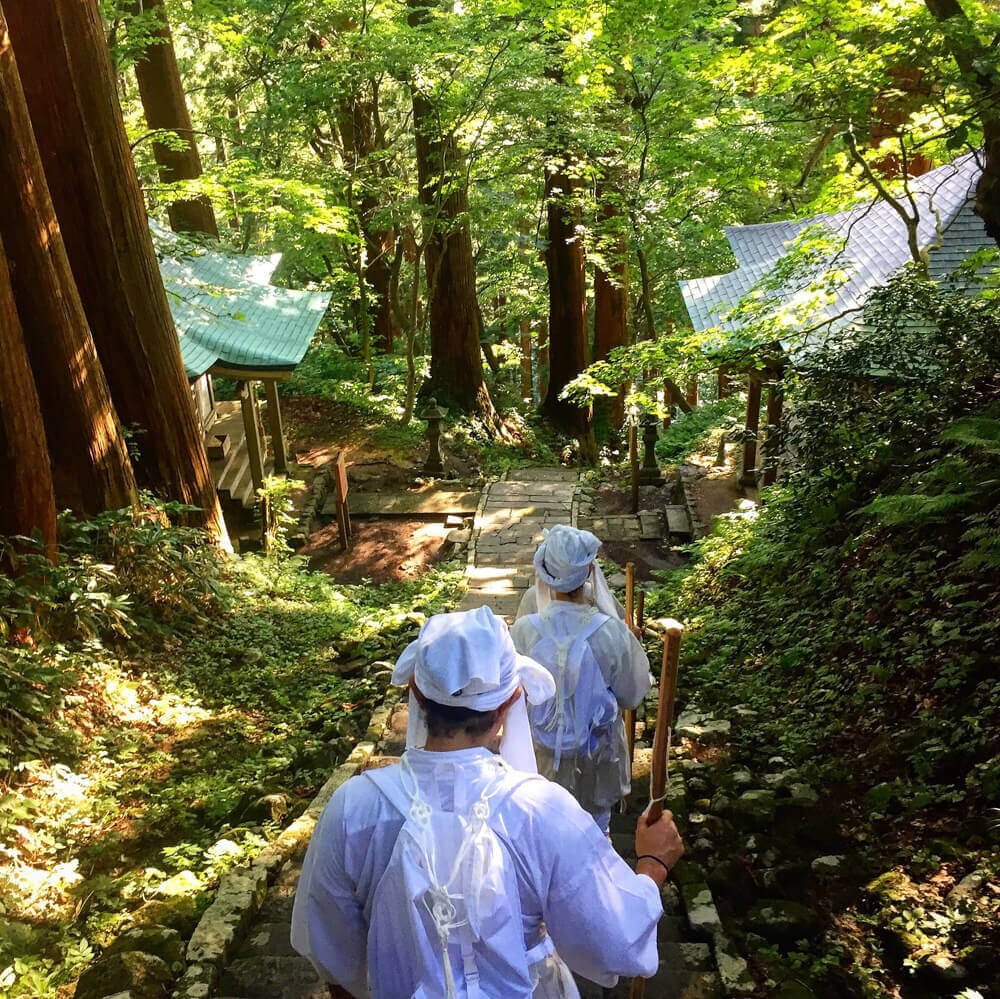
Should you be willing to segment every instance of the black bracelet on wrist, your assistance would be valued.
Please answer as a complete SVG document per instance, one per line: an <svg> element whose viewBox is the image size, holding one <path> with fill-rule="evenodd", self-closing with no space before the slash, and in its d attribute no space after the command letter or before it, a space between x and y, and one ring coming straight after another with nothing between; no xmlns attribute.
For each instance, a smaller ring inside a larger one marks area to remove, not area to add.
<svg viewBox="0 0 1000 999"><path fill-rule="evenodd" d="M670 869L661 859L653 855L642 855L637 858L637 863L644 859L649 859L653 860L664 868L665 872L669 875Z"/></svg>

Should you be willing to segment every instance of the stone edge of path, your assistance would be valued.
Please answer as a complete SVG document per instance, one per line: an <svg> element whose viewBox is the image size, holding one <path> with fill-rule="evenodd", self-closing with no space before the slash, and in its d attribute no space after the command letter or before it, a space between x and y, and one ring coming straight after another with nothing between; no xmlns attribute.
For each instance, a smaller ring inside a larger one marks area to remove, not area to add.
<svg viewBox="0 0 1000 999"><path fill-rule="evenodd" d="M692 534L692 540L698 540L704 537L709 533L707 527L699 517L696 500L692 492L693 480L681 472L680 478L684 503L691 526Z"/></svg>
<svg viewBox="0 0 1000 999"><path fill-rule="evenodd" d="M366 732L343 764L337 767L301 816L294 821L247 866L233 869L221 876L215 898L202 915L188 943L186 952L187 968L173 989L173 999L206 999L211 995L226 962L240 946L254 916L261 906L268 887L282 865L307 843L323 810L336 790L359 770L375 753L376 747L381 740L392 710L401 695L399 690L391 687L381 704L373 710Z"/></svg>
<svg viewBox="0 0 1000 999"><path fill-rule="evenodd" d="M711 888L708 884L703 869L694 861L684 861L675 868L672 879L677 886L681 905L692 933L710 945L714 963L726 996L746 996L755 993L756 987L746 962L724 930ZM682 823L678 823L686 834L692 834L692 824L689 820L689 792L682 773L677 773L671 765L670 784L681 783L682 787L674 795L668 787L668 797L665 805L675 811L681 807Z"/></svg>
<svg viewBox="0 0 1000 999"><path fill-rule="evenodd" d="M486 481L483 486L476 512L474 516L467 553L467 574L469 569L475 567L476 562L478 541L491 488L495 481L503 481L506 477L508 470L504 470L500 478Z"/></svg>

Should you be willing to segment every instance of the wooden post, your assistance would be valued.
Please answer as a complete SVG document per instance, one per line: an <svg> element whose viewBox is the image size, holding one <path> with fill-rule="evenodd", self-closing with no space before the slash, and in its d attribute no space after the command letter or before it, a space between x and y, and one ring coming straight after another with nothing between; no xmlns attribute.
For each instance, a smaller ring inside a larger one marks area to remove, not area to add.
<svg viewBox="0 0 1000 999"><path fill-rule="evenodd" d="M521 396L522 400L531 400L533 396L532 385L531 333L530 320L523 317L520 321L520 372Z"/></svg>
<svg viewBox="0 0 1000 999"><path fill-rule="evenodd" d="M765 456L765 466L763 478L763 486L771 485L776 481L778 460L780 449L780 428L783 404L783 388L780 378L780 372L774 372L769 386L766 413L766 422L767 426Z"/></svg>
<svg viewBox="0 0 1000 999"><path fill-rule="evenodd" d="M747 438L744 444L742 474L740 481L741 486L752 485L756 483L757 450L757 436L759 432L759 424L761 393L761 374L756 371L751 371L749 377L746 418L746 424Z"/></svg>
<svg viewBox="0 0 1000 999"><path fill-rule="evenodd" d="M732 394L732 382L729 365L721 365L718 370L718 397L720 400L728 397Z"/></svg>
<svg viewBox="0 0 1000 999"><path fill-rule="evenodd" d="M629 427L629 450L630 472L631 504L631 512L637 515L639 506L639 478L640 474L638 453L637 428L634 418Z"/></svg>
<svg viewBox="0 0 1000 999"><path fill-rule="evenodd" d="M255 492L263 486L264 468L262 446L258 416L258 410L255 385L251 382L239 382L240 402L252 480Z"/></svg>
<svg viewBox="0 0 1000 999"><path fill-rule="evenodd" d="M334 481L339 538L342 549L346 551L351 546L351 531L349 507L347 498L349 486L343 450L338 450L333 458L331 472Z"/></svg>
<svg viewBox="0 0 1000 999"><path fill-rule="evenodd" d="M696 378L690 381L686 389L686 400L689 405L693 407L697 406L699 402L699 386Z"/></svg>
<svg viewBox="0 0 1000 999"><path fill-rule="evenodd" d="M650 825L658 821L663 812L662 801L657 801L665 795L668 763L669 733L673 720L676 692L680 642L684 625L673 619L665 619L659 622L663 637L663 656L660 680L657 717L652 756L651 783L651 803L646 820ZM629 999L643 999L645 979L637 977L630 982Z"/></svg>
<svg viewBox="0 0 1000 999"><path fill-rule="evenodd" d="M286 447L283 430L283 425L277 388L277 383L275 379L265 379L264 383L267 401L267 411L274 461L274 470L276 475L287 475L287 464Z"/></svg>

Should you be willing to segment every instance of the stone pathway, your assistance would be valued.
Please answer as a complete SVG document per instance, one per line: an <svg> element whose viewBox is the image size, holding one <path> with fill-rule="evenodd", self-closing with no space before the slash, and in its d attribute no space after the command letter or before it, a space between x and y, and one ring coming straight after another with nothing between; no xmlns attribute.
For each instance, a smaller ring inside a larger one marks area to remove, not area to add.
<svg viewBox="0 0 1000 999"><path fill-rule="evenodd" d="M532 556L544 529L559 523L576 524L582 500L576 471L560 468L529 468L517 470L484 488L475 517L467 565L468 590L458 608L465 611L488 603L496 612L512 621L522 594L532 581ZM283 866L270 888L242 946L225 969L215 994L233 999L325 999L326 992L309 963L292 951L289 940L291 911L305 846ZM692 939L676 887L669 882L662 892L665 913L658 930L661 965L657 975L646 983L646 999L721 999L724 994L709 944ZM634 863L634 832L638 813L648 798L648 762L645 776L638 775L630 814L612 816L612 838L617 850L630 864ZM403 700L392 709L376 753L384 757L397 757L404 750L408 711ZM578 980L582 999L627 999L630 983L624 979L615 989L605 990L585 980Z"/></svg>
<svg viewBox="0 0 1000 999"><path fill-rule="evenodd" d="M457 609L466 610L487 604L498 614L512 621L521 597L533 580L533 555L545 529L560 523L575 524L579 502L578 473L573 469L544 467L511 470L505 478L489 484L484 488L476 514L469 548L467 572L468 590Z"/></svg>

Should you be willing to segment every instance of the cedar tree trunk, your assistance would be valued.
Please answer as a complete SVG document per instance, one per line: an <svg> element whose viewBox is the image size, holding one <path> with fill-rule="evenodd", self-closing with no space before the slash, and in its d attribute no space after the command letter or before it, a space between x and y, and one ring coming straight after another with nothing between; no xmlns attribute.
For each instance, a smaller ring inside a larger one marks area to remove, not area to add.
<svg viewBox="0 0 1000 999"><path fill-rule="evenodd" d="M10 283L6 258L0 240L0 535L29 535L38 531L50 558L54 559L56 540L56 516L53 486L42 416ZM0 12L0 34L4 30Z"/></svg>
<svg viewBox="0 0 1000 999"><path fill-rule="evenodd" d="M365 243L367 261L363 277L371 287L372 293L369 299L369 313L373 339L384 351L391 352L395 333L390 296L392 253L395 243L394 232L376 225L375 218L380 206L378 200L367 187L368 179L363 175L373 170L371 156L380 148L374 123L375 111L374 101L363 100L358 94L339 102L338 124L344 160L355 173L360 175L360 183L364 189L358 204L359 223Z"/></svg>
<svg viewBox="0 0 1000 999"><path fill-rule="evenodd" d="M620 205L616 203L620 193L616 185L608 186L600 184L597 191L601 217L611 231L604 252L609 261L609 272L595 266L594 300L595 304L595 361L605 361L612 350L627 345L628 309L628 244L625 222ZM624 395L622 390L611 402L611 423L619 428L624 422Z"/></svg>
<svg viewBox="0 0 1000 999"><path fill-rule="evenodd" d="M549 290L549 370L548 385L542 409L555 423L580 438L582 454L587 461L593 456L593 436L589 407L583 408L559 398L562 389L589 365L585 264L583 237L578 230L579 208L571 203L577 182L570 178L564 165L547 174L545 195L547 203L548 243L545 256Z"/></svg>
<svg viewBox="0 0 1000 999"><path fill-rule="evenodd" d="M138 482L163 498L199 507L202 513L191 520L228 544L218 501L153 246L141 194L123 124L97 0L6 0L6 9L28 105L73 273L122 425L136 430Z"/></svg>
<svg viewBox="0 0 1000 999"><path fill-rule="evenodd" d="M129 505L135 498L135 480L111 397L77 290L45 180L3 12L0 7L0 229L19 326L23 332L43 418L58 505L84 515ZM13 349L5 341L17 334L5 330L4 354Z"/></svg>
<svg viewBox="0 0 1000 999"><path fill-rule="evenodd" d="M499 432L500 424L484 379L481 351L481 315L477 299L472 242L467 217L468 206L463 159L453 136L440 137L436 133L437 117L433 106L415 89L412 98L420 201L434 216L426 239L425 260L429 299L431 364L428 392L438 400L453 404L463 411L479 415L491 431Z"/></svg>
<svg viewBox="0 0 1000 999"><path fill-rule="evenodd" d="M170 27L163 0L142 0L133 4L133 10L155 11L158 21L151 42L136 62L135 70L146 122L150 129L174 132L185 144L184 148L171 148L163 142L153 141L153 153L159 168L160 179L165 183L196 179L202 175L202 167L176 58ZM176 231L200 232L218 239L216 219L209 199L205 195L193 199L177 200L167 208L171 226Z"/></svg>

